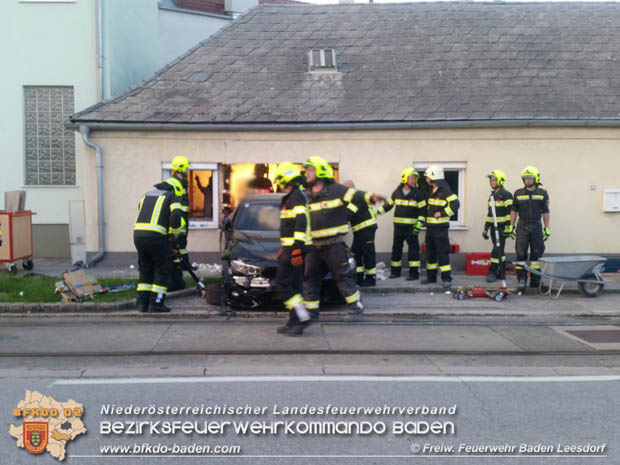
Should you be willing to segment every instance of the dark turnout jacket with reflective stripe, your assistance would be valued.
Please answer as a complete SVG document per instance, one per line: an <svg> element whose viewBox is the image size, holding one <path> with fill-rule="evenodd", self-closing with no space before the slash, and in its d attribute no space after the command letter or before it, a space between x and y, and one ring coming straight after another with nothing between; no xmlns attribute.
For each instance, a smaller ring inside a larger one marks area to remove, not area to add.
<svg viewBox="0 0 620 465"><path fill-rule="evenodd" d="M488 202L488 210L486 220L486 225L490 227L494 224L493 214L491 204L491 196L492 194L495 204L496 215L498 226L505 226L510 220L510 212L512 211L513 201L513 197L511 193L502 187L496 192L491 192Z"/></svg>
<svg viewBox="0 0 620 465"><path fill-rule="evenodd" d="M155 186L158 188L162 188L161 186L164 185L169 186L173 189L174 193L179 200L185 221L188 222L189 210L189 200L187 180L180 180L172 175L163 183ZM163 188L163 190L167 190L169 189Z"/></svg>
<svg viewBox="0 0 620 465"><path fill-rule="evenodd" d="M424 222L425 218L427 203L424 195L422 191L415 187L411 188L406 195L403 191L403 184L400 184L391 195L386 204L378 209L378 213L384 213L389 211L395 207L393 224L414 225L418 221Z"/></svg>
<svg viewBox="0 0 620 465"><path fill-rule="evenodd" d="M183 232L184 228L181 205L176 196L170 191L155 189L145 194L140 201L138 217L134 226L134 237L167 237L171 231L175 236Z"/></svg>
<svg viewBox="0 0 620 465"><path fill-rule="evenodd" d="M439 228L449 228L450 218L457 212L460 205L458 198L451 190L448 184L445 180L436 180L437 190L429 194L426 219L427 227L432 229ZM435 219L435 212L440 212L440 216Z"/></svg>
<svg viewBox="0 0 620 465"><path fill-rule="evenodd" d="M360 209L373 203L374 193L359 191L335 182L326 182L323 188L318 192L312 192L310 189L307 194L308 198L311 224L311 233L313 242L318 242L346 234L349 230L349 222L351 213L356 213L354 206Z"/></svg>
<svg viewBox="0 0 620 465"><path fill-rule="evenodd" d="M307 200L305 194L300 190L299 186L295 186L292 191L284 196L281 203L280 222L280 240L283 247L294 247L299 248L312 243L310 232L310 219L307 204Z"/></svg>
<svg viewBox="0 0 620 465"><path fill-rule="evenodd" d="M537 186L534 190L530 191L524 187L515 191L514 196L512 209L519 213L519 222L540 224L542 214L549 213L549 196L546 190L539 186Z"/></svg>
<svg viewBox="0 0 620 465"><path fill-rule="evenodd" d="M349 221L351 225L351 228L354 233L363 229L371 228L372 229L377 229L377 225L376 216L370 206L364 205L359 207L351 203L348 208L351 210L352 214Z"/></svg>

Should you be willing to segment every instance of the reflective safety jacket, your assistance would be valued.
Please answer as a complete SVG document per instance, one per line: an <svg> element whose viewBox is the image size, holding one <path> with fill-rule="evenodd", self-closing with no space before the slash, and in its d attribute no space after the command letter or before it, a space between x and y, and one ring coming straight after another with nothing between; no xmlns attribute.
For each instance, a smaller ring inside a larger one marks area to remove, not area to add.
<svg viewBox="0 0 620 465"><path fill-rule="evenodd" d="M411 188L406 195L403 191L401 183L395 190L384 206L378 208L377 211L380 214L390 211L395 206L393 222L397 225L413 225L420 221L425 222L425 216L427 204L425 197L421 190L415 187Z"/></svg>
<svg viewBox="0 0 620 465"><path fill-rule="evenodd" d="M175 237L186 232L183 217L181 206L173 192L156 189L145 194L139 202L139 213L134 228L134 237L147 237L160 236L167 237L170 230Z"/></svg>
<svg viewBox="0 0 620 465"><path fill-rule="evenodd" d="M503 227L510 221L510 212L512 211L513 201L513 197L511 193L502 187L496 192L491 192L495 202L496 215L498 226ZM493 226L494 222L491 204L491 199L489 196L488 203L488 210L486 220L486 226Z"/></svg>
<svg viewBox="0 0 620 465"><path fill-rule="evenodd" d="M351 210L352 214L350 217L351 228L354 233L363 229L371 228L373 229L377 229L376 213L372 209L372 208L366 205L359 207L351 203L348 207Z"/></svg>
<svg viewBox="0 0 620 465"><path fill-rule="evenodd" d="M187 181L183 180L179 180L177 177L171 176L164 182L173 188L174 193L179 200L184 216L185 222L188 223L189 211L189 199L187 185Z"/></svg>
<svg viewBox="0 0 620 465"><path fill-rule="evenodd" d="M529 223L540 224L542 214L549 213L549 197L547 191L539 186L537 186L534 190L530 191L524 187L515 191L512 210L518 212L519 218L519 222L524 222Z"/></svg>
<svg viewBox="0 0 620 465"><path fill-rule="evenodd" d="M280 215L280 240L282 247L291 247L300 248L306 245L310 245L312 242L310 230L310 220L306 196L296 185L291 192L287 194L282 198Z"/></svg>
<svg viewBox="0 0 620 465"><path fill-rule="evenodd" d="M430 193L427 202L428 205L426 218L427 228L449 228L450 218L457 212L460 205L458 198L451 190L448 184L445 180L437 180L437 190ZM440 212L440 216L436 218L435 215L436 212Z"/></svg>
<svg viewBox="0 0 620 465"><path fill-rule="evenodd" d="M364 208L376 201L373 193L360 191L335 182L326 182L323 188L318 192L307 191L308 204L310 215L312 242L318 242L344 235L349 231L349 221L351 213L357 213L358 209Z"/></svg>

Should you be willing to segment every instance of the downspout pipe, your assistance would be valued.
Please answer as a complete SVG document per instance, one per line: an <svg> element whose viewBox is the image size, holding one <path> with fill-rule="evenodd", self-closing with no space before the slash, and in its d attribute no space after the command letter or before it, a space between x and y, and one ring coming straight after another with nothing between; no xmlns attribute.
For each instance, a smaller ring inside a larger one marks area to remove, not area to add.
<svg viewBox="0 0 620 465"><path fill-rule="evenodd" d="M90 128L87 125L83 124L79 126L84 143L96 151L97 159L97 168L98 212L98 235L99 249L97 253L87 261L86 266L87 268L95 265L105 257L105 239L104 234L105 230L104 225L104 202L103 179L103 164L102 151L101 147L89 139Z"/></svg>

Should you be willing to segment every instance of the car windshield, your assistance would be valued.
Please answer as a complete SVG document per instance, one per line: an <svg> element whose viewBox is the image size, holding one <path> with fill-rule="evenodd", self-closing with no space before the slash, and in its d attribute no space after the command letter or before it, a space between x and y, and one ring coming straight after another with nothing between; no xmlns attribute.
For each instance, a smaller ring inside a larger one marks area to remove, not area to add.
<svg viewBox="0 0 620 465"><path fill-rule="evenodd" d="M279 205L264 203L251 203L247 202L240 205L236 214L235 229L242 230L279 230L280 224L280 216Z"/></svg>

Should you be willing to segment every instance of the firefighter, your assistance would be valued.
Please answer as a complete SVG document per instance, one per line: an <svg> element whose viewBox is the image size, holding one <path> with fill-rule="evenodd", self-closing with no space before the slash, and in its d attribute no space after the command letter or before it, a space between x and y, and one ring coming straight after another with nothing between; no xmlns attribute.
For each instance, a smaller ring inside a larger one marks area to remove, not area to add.
<svg viewBox="0 0 620 465"><path fill-rule="evenodd" d="M187 157L180 155L173 158L171 166L171 176L164 182L170 186L179 200L183 214L184 223L189 225L189 211L188 178L191 167L191 163ZM187 248L186 235L183 243L175 243L174 239L171 246L176 252L173 256L173 265L172 270L173 282L175 289L181 289L185 287L185 283L182 275L184 267L191 268L191 263L189 259Z"/></svg>
<svg viewBox="0 0 620 465"><path fill-rule="evenodd" d="M493 246L491 254L491 265L486 280L488 283L495 282L497 278L505 280L505 246L506 238L504 234L505 227L510 223L510 212L512 211L513 197L511 193L505 189L506 177L505 173L499 170L493 170L487 176L491 189L491 194L488 200L488 210L484 228L482 235L485 240L491 240ZM497 225L497 234L499 237L499 246L498 248L493 214L491 202L495 202L495 214Z"/></svg>
<svg viewBox="0 0 620 465"><path fill-rule="evenodd" d="M437 165L431 165L426 169L424 176L432 191L428 193L426 223L426 236L425 240L427 251L426 262L427 276L421 284L437 283L437 272L439 268L444 288L449 288L452 281L450 260L449 256L450 250L449 231L450 219L458 210L460 204L457 196L453 194L448 184L445 180L443 168Z"/></svg>
<svg viewBox="0 0 620 465"><path fill-rule="evenodd" d="M351 248L356 262L357 284L363 287L372 287L376 286L376 261L375 236L377 228L376 213L371 207L365 205L360 208L350 203L349 207L352 211L349 221L353 232L353 240ZM345 180L342 185L351 188L356 188L352 180Z"/></svg>
<svg viewBox="0 0 620 465"><path fill-rule="evenodd" d="M312 156L304 164L306 171L306 184L309 188L308 197L312 239L313 245L306 257L304 285L304 295L306 308L310 310L314 318L318 318L321 285L327 270L331 272L341 293L350 308L346 321L357 321L364 309L356 283L355 262L344 240L349 230L349 215L357 209L363 208L385 198L369 192L358 191L335 182L332 168L323 157Z"/></svg>
<svg viewBox="0 0 620 465"><path fill-rule="evenodd" d="M388 200L386 205L378 209L379 214L385 213L395 207L393 222L394 226L390 279L400 278L401 274L403 244L406 240L408 247L408 259L409 275L406 280L412 281L419 279L420 251L418 235L424 225L426 208L426 202L424 194L417 188L419 175L414 168L410 167L402 171L399 185Z"/></svg>
<svg viewBox="0 0 620 465"><path fill-rule="evenodd" d="M138 252L139 272L139 282L137 287L139 311L168 312L171 310L164 303L167 291L171 262L171 250L168 236L170 230L176 238L186 235L186 231L181 204L172 192L155 188L143 196L139 204L139 212L134 228L134 243Z"/></svg>
<svg viewBox="0 0 620 465"><path fill-rule="evenodd" d="M306 197L300 188L303 183L303 177L299 168L289 161L278 164L275 181L285 194L282 199L280 215L280 236L281 248L278 254L279 262L275 286L284 301L284 305L289 312L289 318L286 324L278 328L276 332L292 336L302 335L304 329L310 324L310 315L304 305L303 294L304 268L304 257L308 248L311 244L310 222Z"/></svg>
<svg viewBox="0 0 620 465"><path fill-rule="evenodd" d="M528 259L528 248L529 252L530 268L540 270L539 258L543 256L545 248L544 242L550 237L550 222L549 195L540 182L540 175L538 169L532 166L527 166L520 174L525 187L515 191L509 225L505 229L505 235L514 237L515 231L515 224L518 215L518 221L516 229L516 265L519 291L525 291L527 278L527 273L524 267ZM530 287L535 288L539 287L540 277L532 274L530 280Z"/></svg>

